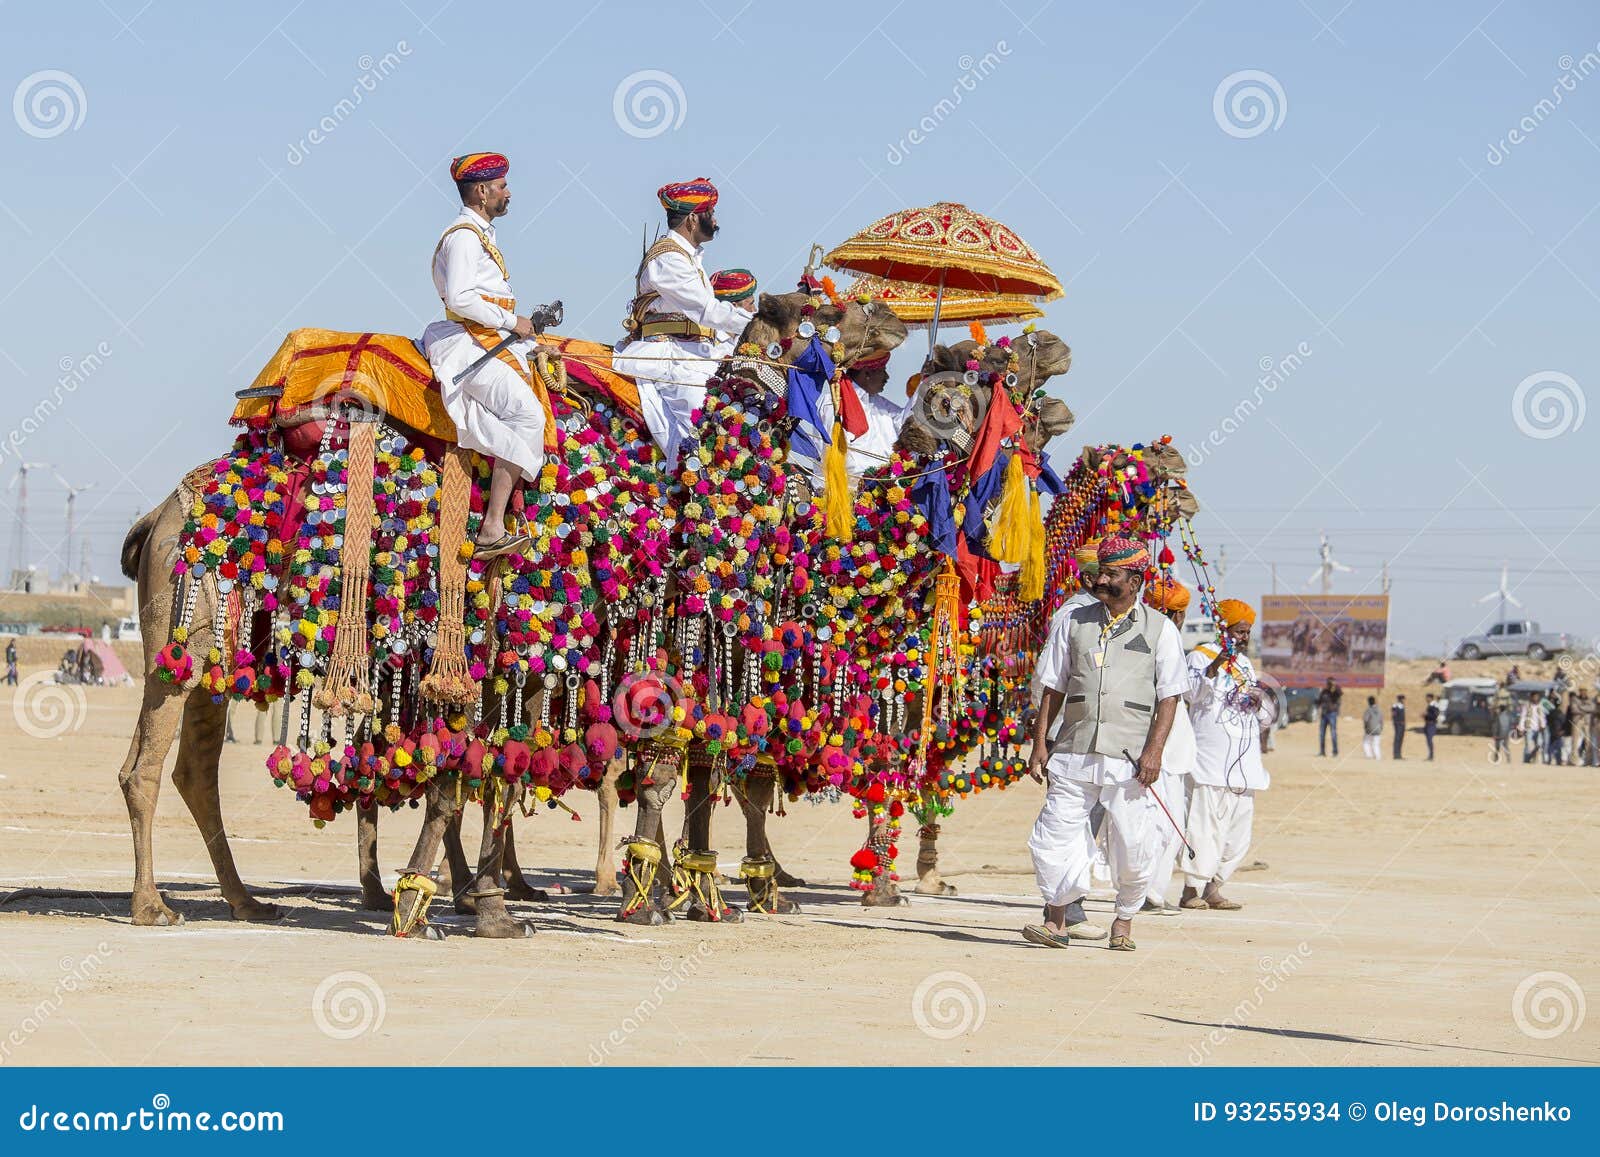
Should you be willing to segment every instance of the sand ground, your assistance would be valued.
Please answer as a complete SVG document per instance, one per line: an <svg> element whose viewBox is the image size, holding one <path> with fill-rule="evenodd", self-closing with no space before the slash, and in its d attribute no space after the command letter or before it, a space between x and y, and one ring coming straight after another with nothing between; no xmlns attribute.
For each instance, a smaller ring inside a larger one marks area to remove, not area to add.
<svg viewBox="0 0 1600 1157"><path fill-rule="evenodd" d="M1600 1061L1600 1012L1581 1018L1586 993L1600 993L1596 818L1600 772L1489 762L1487 740L1440 738L1436 763L1424 763L1422 736L1409 736L1404 763L1362 761L1355 719L1346 718L1341 758L1319 759L1309 724L1280 732L1272 789L1259 799L1254 854L1269 865L1231 884L1243 911L1139 919L1136 954L1032 948L1017 933L1038 911L1025 843L1042 791L1029 783L963 803L944 827L942 867L960 895L865 911L845 884L862 828L845 806L794 805L771 828L780 859L811 882L797 892L805 913L729 926L622 927L611 921L617 902L581 894L515 907L539 928L530 941L475 942L452 914L438 914L454 934L442 943L396 942L354 901L354 826L348 817L318 832L288 794L273 787L252 744L225 748L222 799L242 875L287 914L276 926L234 924L215 887L206 851L170 781L160 797L156 873L187 922L177 929L134 928L127 919L132 850L117 775L138 703L134 689L85 688L58 721L0 688L0 1062L18 1064L901 1064L1504 1064ZM596 858L593 797L580 797L581 824L549 811L518 825L523 860L534 882L584 882ZM409 851L420 813L384 817L380 856L389 882ZM732 808L717 820L723 861L732 870L742 851L743 826ZM916 841L908 824L902 861L909 872ZM1107 923L1110 908L1099 892L1090 914Z"/></svg>

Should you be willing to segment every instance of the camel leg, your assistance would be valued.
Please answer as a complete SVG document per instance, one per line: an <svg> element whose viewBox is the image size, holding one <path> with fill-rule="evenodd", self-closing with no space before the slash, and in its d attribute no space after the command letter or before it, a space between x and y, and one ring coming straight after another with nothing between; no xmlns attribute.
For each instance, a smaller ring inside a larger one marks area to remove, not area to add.
<svg viewBox="0 0 1600 1157"><path fill-rule="evenodd" d="M775 776L769 775L752 775L746 780L745 791L737 793L747 824L747 857L742 867L746 873L745 880L750 896L749 911L770 914L798 913L801 906L781 895L776 861L772 856L766 832L766 823L776 788Z"/></svg>
<svg viewBox="0 0 1600 1157"><path fill-rule="evenodd" d="M941 825L930 822L919 829L919 846L917 862L918 880L914 890L919 894L952 895L956 893L955 886L944 882L938 870L938 854L937 841Z"/></svg>
<svg viewBox="0 0 1600 1157"><path fill-rule="evenodd" d="M395 907L396 928L414 924L406 936L413 939L443 939L442 931L422 921L431 893L426 890L407 886L409 877L420 877L427 881L432 867L438 862L440 847L452 818L456 816L452 788L447 791L437 778L427 785L425 818L410 860L398 886Z"/></svg>
<svg viewBox="0 0 1600 1157"><path fill-rule="evenodd" d="M383 887L378 860L377 842L378 816L377 805L357 808L358 877L361 889L361 905L363 909L374 911L392 911L394 906L392 895Z"/></svg>
<svg viewBox="0 0 1600 1157"><path fill-rule="evenodd" d="M876 877L873 889L862 894L863 906L899 906L909 903L909 899L901 895L897 883L889 879L887 871ZM889 844L888 829L889 820L886 814L877 820L869 811L867 845L873 848L885 861Z"/></svg>
<svg viewBox="0 0 1600 1157"><path fill-rule="evenodd" d="M670 766L662 765L653 778L643 766L636 767L636 809L635 840L654 844L660 862L654 865L639 857L630 856L628 877L621 883L622 904L617 921L645 925L659 925L670 919L661 909L656 899L671 877L670 850L665 847L661 814L677 783ZM649 881L653 870L654 880L647 892L641 892L638 881Z"/></svg>
<svg viewBox="0 0 1600 1157"><path fill-rule="evenodd" d="M181 692L151 676L146 679L143 700L130 747L119 777L129 815L134 844L135 871L131 902L132 922L139 926L168 926L182 923L182 916L169 907L156 886L154 877L152 832L163 767L183 715L185 699Z"/></svg>
<svg viewBox="0 0 1600 1157"><path fill-rule="evenodd" d="M504 822L496 823L489 809L485 809L485 819L477 870L471 881L470 893L476 901L475 937L483 938L524 938L534 935L533 925L510 916L505 900L506 890L501 884L506 840L510 829L510 811L515 805L516 789L509 792Z"/></svg>
<svg viewBox="0 0 1600 1157"><path fill-rule="evenodd" d="M218 770L225 732L227 703L214 703L209 693L198 689L190 693L183 715L173 781L192 814L208 850L222 892L237 920L264 921L277 920L282 914L276 905L258 901L251 895L238 874L224 826L220 805Z"/></svg>
<svg viewBox="0 0 1600 1157"><path fill-rule="evenodd" d="M609 762L596 791L599 820L599 847L593 895L598 896L612 896L620 890L617 874L614 827L618 803L617 780L625 766L625 757L619 755Z"/></svg>
<svg viewBox="0 0 1600 1157"><path fill-rule="evenodd" d="M466 858L461 834L465 807L452 813L443 833L444 859L439 868L439 887L441 892L447 892L453 896L455 911L459 914L471 915L476 913L475 901L468 893L472 891L473 871Z"/></svg>
<svg viewBox="0 0 1600 1157"><path fill-rule="evenodd" d="M504 833L503 861L507 899L523 901L547 902L551 897L546 890L533 887L525 878L515 850L515 824L508 821Z"/></svg>
<svg viewBox="0 0 1600 1157"><path fill-rule="evenodd" d="M689 770L690 795L686 805L685 836L691 854L707 857L707 874L712 881L722 882L715 863L715 851L711 848L712 822L717 804L721 775L711 766L691 759ZM687 915L690 920L736 922L742 919L740 911L724 901L720 911L710 911L696 895L690 901Z"/></svg>

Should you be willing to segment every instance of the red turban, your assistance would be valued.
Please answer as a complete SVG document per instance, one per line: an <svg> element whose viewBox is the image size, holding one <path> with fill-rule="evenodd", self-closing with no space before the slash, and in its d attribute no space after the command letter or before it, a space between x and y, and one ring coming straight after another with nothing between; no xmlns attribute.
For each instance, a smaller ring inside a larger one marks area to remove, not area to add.
<svg viewBox="0 0 1600 1157"><path fill-rule="evenodd" d="M1098 563L1101 568L1122 568L1143 571L1150 566L1150 557L1147 548L1138 540L1120 535L1109 535L1101 540L1098 549Z"/></svg>
<svg viewBox="0 0 1600 1157"><path fill-rule="evenodd" d="M706 177L698 177L691 181L667 184L661 187L657 195L665 211L670 215L709 212L716 204L719 194L715 186Z"/></svg>
<svg viewBox="0 0 1600 1157"><path fill-rule="evenodd" d="M497 153L472 153L453 159L450 168L451 178L458 183L489 181L505 176L509 169L509 162L505 156Z"/></svg>

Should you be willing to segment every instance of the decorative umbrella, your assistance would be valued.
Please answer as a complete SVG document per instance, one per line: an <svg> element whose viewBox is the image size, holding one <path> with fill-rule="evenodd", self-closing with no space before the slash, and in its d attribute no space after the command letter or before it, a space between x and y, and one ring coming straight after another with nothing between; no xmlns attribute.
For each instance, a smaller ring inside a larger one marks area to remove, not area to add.
<svg viewBox="0 0 1600 1157"><path fill-rule="evenodd" d="M946 289L941 301L937 287L862 275L845 290L845 298L867 293L875 300L884 302L895 315L906 323L932 323L937 305L943 322L978 322L1005 324L1032 320L1043 316L1044 312L1030 297L1010 294L987 294L966 290Z"/></svg>
<svg viewBox="0 0 1600 1157"><path fill-rule="evenodd" d="M827 254L824 262L836 269L936 288L931 319L936 329L947 290L961 290L990 295L1014 295L1051 300L1063 295L1062 285L1035 251L1007 226L955 202L941 202L932 206L903 210L881 218Z"/></svg>

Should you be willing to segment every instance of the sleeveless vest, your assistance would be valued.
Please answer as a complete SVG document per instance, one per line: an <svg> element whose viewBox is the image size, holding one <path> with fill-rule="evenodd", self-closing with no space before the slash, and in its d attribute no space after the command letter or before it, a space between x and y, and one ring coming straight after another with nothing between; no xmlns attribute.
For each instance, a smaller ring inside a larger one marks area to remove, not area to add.
<svg viewBox="0 0 1600 1157"><path fill-rule="evenodd" d="M655 291L645 291L640 286L645 270L649 263L658 257L674 253L687 255L679 244L668 235L657 239L643 254L636 273L636 296L630 304L628 316L624 320L626 340L630 341L661 337L679 337L700 340L714 340L715 335L712 330L696 323L680 312L661 312L650 308L661 295Z"/></svg>
<svg viewBox="0 0 1600 1157"><path fill-rule="evenodd" d="M1109 614L1101 603L1073 609L1068 626L1070 665L1060 728L1051 746L1052 753L1097 754L1121 759L1124 748L1137 757L1144 746L1157 701L1155 650L1163 619L1138 603L1102 643L1101 635Z"/></svg>

